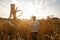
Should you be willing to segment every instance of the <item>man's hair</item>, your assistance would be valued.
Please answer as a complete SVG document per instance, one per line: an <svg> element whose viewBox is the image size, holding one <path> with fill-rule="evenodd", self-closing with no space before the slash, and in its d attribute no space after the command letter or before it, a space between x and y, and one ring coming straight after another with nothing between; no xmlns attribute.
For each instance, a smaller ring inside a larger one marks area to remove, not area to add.
<svg viewBox="0 0 60 40"><path fill-rule="evenodd" d="M36 19L36 16L32 16L32 19Z"/></svg>

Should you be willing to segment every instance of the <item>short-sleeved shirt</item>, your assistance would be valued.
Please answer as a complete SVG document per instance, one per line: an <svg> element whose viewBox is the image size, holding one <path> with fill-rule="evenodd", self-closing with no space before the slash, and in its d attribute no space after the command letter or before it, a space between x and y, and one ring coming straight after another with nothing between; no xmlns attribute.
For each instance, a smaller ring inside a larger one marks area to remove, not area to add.
<svg viewBox="0 0 60 40"><path fill-rule="evenodd" d="M31 32L38 32L38 24L39 24L37 20L36 21L32 21L31 24Z"/></svg>

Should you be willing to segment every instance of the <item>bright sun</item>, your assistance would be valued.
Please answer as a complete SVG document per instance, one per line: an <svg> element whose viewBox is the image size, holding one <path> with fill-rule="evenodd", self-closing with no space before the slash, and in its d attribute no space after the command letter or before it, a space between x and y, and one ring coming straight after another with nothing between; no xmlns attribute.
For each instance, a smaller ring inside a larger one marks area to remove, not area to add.
<svg viewBox="0 0 60 40"><path fill-rule="evenodd" d="M26 3L22 0L21 1L21 2L14 0L12 0L12 3L16 4L16 8L18 5L18 9L22 10L23 13L22 16L18 17L19 18L23 18L28 19L33 15L37 17L37 18L41 18L45 17L49 15L48 13L49 11L47 13L47 8L46 10L43 8L44 6L40 4L39 6L39 4L35 4L34 6L34 4L30 2L28 3L29 2ZM17 12L17 16L20 15L21 12ZM43 11L43 9L44 9L44 10ZM44 14L45 13L47 14Z"/></svg>
<svg viewBox="0 0 60 40"><path fill-rule="evenodd" d="M21 10L21 11L17 12L17 14L16 14L18 18L21 18L21 19L24 18L24 19L29 19L33 15L31 14L32 12L31 12L32 8L29 8L27 5L24 4L24 2L21 3L19 1L16 1L16 0L11 0L12 2L10 3L15 4L17 8L18 7L18 10ZM19 16L21 14L21 11L22 11L23 14L22 14L22 16ZM29 10L28 9L29 9ZM19 17L18 16L19 16Z"/></svg>

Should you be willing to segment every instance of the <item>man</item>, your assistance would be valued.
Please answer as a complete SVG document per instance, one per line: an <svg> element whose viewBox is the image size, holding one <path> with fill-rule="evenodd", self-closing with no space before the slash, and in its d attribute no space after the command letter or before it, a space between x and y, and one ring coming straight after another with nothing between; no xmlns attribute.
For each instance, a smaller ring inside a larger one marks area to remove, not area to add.
<svg viewBox="0 0 60 40"><path fill-rule="evenodd" d="M38 21L37 21L35 16L32 16L31 28L31 34L32 40L36 40L37 36L38 28Z"/></svg>

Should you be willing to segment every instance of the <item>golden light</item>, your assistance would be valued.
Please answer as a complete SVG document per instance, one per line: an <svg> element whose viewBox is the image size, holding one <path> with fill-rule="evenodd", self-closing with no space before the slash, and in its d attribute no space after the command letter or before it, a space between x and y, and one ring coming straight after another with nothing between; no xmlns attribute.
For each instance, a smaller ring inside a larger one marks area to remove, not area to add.
<svg viewBox="0 0 60 40"><path fill-rule="evenodd" d="M38 18L43 18L49 15L49 11L46 11L48 10L43 8L45 7L41 4L35 4L35 5L32 3L30 2L29 4L28 2L26 3L22 0L20 1L22 2L20 2L16 0L12 0L12 3L16 4L16 7L18 7L18 9L22 10L23 13L22 16L18 17L19 18L23 19L21 18L28 19L33 15L37 17ZM21 12L17 12L17 16L21 14ZM50 11L50 13L51 13L51 12ZM45 13L47 14L44 14Z"/></svg>
<svg viewBox="0 0 60 40"><path fill-rule="evenodd" d="M33 15L31 14L31 9L30 8L28 8L28 6L15 0L11 0L12 2L11 2L12 4L16 4L16 7L18 7L18 9L22 10L20 11L20 12L17 12L17 16L19 16L21 14L21 11L24 13L22 14L23 15L17 18L21 18L21 19L24 18L24 19L29 19ZM22 7L23 7L23 8ZM28 10L29 9L29 10Z"/></svg>

